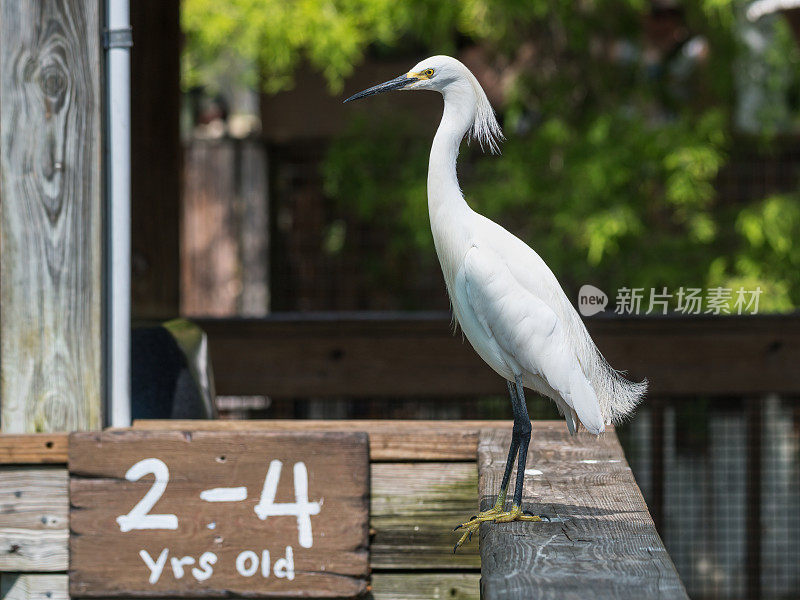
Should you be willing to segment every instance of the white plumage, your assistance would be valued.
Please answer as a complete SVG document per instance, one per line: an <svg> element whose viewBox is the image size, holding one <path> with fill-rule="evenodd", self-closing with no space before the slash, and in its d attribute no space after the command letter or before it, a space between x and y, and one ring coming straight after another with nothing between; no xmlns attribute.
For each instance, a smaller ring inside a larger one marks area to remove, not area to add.
<svg viewBox="0 0 800 600"><path fill-rule="evenodd" d="M409 73L353 96L350 100L393 89L413 90L428 89L442 93L445 108L431 148L427 185L430 222L434 241L455 316L466 338L485 362L510 383L509 388L515 407L515 435L498 504L478 520L520 519L522 477L519 472L512 513L501 513L515 452L519 449L519 471L523 471L530 429L521 384L553 399L564 416L572 434L579 420L593 434L603 433L605 424L618 421L633 409L646 391L646 382L632 383L608 365L550 269L534 250L496 223L473 211L466 203L457 179L456 162L461 142L466 135L478 141L485 150L497 152L503 136L487 97L474 75L458 59L436 55L417 64Z"/></svg>
<svg viewBox="0 0 800 600"><path fill-rule="evenodd" d="M436 56L420 62L411 73L434 69L435 77L410 85L406 89L436 89L444 96L444 113L432 146L428 175L428 202L433 237L456 318L466 337L481 357L500 375L511 382L519 375L525 386L553 399L564 414L570 431L574 431L575 416L592 433L601 433L605 423L618 421L632 410L646 390L646 382L631 383L610 367L594 344L578 314L569 301L553 273L535 251L502 227L472 210L465 201L457 180L456 161L461 140L468 134L486 149L497 151L502 134L488 99L474 76L462 63L450 57Z"/></svg>

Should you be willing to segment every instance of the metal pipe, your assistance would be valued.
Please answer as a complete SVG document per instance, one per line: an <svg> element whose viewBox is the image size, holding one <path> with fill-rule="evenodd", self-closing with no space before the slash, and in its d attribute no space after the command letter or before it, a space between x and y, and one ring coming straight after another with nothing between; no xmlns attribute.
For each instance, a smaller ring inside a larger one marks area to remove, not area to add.
<svg viewBox="0 0 800 600"><path fill-rule="evenodd" d="M107 326L106 424L116 427L130 426L131 420L130 341L131 274L130 193L131 187L130 154L130 24L128 0L106 0L106 29L105 36L107 81L106 106L107 130L106 143L107 193L107 230L106 251L108 255L106 271L108 281L106 306Z"/></svg>

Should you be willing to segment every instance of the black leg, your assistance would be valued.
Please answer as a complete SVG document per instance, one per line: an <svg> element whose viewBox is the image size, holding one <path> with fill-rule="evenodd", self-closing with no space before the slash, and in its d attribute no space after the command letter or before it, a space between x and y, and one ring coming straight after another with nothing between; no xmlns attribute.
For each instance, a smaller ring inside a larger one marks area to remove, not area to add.
<svg viewBox="0 0 800 600"><path fill-rule="evenodd" d="M518 403L516 399L516 388L514 383L507 381L507 386L511 400L515 426L512 432L512 438L509 450L505 469L500 491L496 505L502 506L504 505L514 461L517 456L520 445L520 439L518 435L516 424L518 416Z"/></svg>
<svg viewBox="0 0 800 600"><path fill-rule="evenodd" d="M514 431L519 440L519 454L515 492L512 506L521 508L527 455L532 429L526 406L523 385L519 378L515 381L516 387L516 407L515 414Z"/></svg>
<svg viewBox="0 0 800 600"><path fill-rule="evenodd" d="M541 521L540 517L532 515L522 514L521 508L527 453L530 441L532 429L525 402L523 385L520 378L516 378L514 382L507 382L511 398L514 417L514 426L512 432L512 438L500 491L497 499L493 508L471 518L468 522L458 525L454 530L467 529L454 546L454 552L477 532L480 524L490 521L497 523L505 523L515 521ZM512 510L507 513L504 509L505 501L515 458L518 456L518 469Z"/></svg>

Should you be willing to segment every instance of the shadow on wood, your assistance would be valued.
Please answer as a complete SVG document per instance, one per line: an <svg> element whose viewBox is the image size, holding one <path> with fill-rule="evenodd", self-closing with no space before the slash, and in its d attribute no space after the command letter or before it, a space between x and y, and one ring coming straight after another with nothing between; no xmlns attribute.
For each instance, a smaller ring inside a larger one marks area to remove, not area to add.
<svg viewBox="0 0 800 600"><path fill-rule="evenodd" d="M571 439L562 423L535 422L529 456L523 509L550 518L550 522L533 523L483 524L480 529L481 591L485 600L578 599L656 598L684 600L688 597L658 534L613 430L597 438L584 432ZM499 490L511 435L507 430L486 430L480 433L478 449L479 485L482 511L490 508Z"/></svg>

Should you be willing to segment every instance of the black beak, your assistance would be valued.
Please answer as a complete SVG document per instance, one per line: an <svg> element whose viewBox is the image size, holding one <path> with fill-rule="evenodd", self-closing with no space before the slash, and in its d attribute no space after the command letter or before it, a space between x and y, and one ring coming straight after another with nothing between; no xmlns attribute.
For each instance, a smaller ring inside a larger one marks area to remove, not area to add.
<svg viewBox="0 0 800 600"><path fill-rule="evenodd" d="M345 103L381 93L389 91L401 89L412 83L417 81L417 79L404 74L391 80L369 88L357 93L342 102Z"/></svg>

